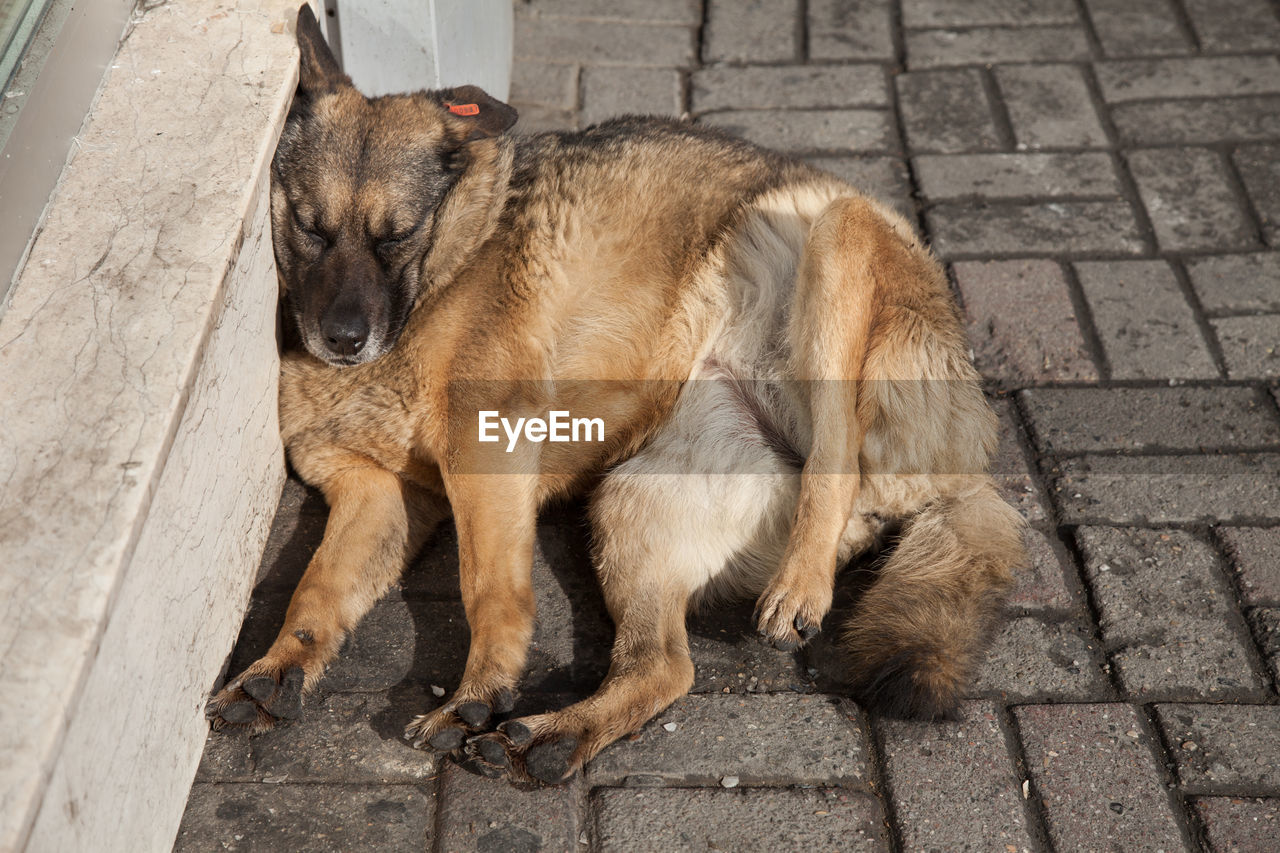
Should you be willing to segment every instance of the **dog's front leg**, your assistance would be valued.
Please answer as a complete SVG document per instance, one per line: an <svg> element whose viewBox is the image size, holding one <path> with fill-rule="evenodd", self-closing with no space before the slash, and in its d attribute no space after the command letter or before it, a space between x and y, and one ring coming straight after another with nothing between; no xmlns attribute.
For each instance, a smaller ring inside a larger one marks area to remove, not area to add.
<svg viewBox="0 0 1280 853"><path fill-rule="evenodd" d="M461 685L444 705L413 720L405 734L417 747L427 746L447 753L459 749L468 733L483 730L493 715L509 712L514 705L516 685L523 669L533 630L535 607L531 576L537 516L537 476L519 474L469 474L446 477L446 485L454 512L459 539L461 592L470 630L470 647Z"/></svg>

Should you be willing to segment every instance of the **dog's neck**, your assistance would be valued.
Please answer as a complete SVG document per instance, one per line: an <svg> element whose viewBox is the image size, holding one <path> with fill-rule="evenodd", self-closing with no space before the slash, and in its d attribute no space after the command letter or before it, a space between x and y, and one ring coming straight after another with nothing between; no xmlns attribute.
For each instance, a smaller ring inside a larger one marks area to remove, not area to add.
<svg viewBox="0 0 1280 853"><path fill-rule="evenodd" d="M507 200L512 169L514 147L506 140L500 137L473 142L468 147L469 162L433 218L431 247L423 262L421 280L423 284L417 301L420 305L426 295L438 292L452 280L466 260L493 235Z"/></svg>

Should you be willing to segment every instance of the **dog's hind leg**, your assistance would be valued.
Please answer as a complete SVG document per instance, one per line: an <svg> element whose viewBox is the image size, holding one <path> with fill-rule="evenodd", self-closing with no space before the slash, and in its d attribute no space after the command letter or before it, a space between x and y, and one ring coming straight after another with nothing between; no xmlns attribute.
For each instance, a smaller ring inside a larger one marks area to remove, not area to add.
<svg viewBox="0 0 1280 853"><path fill-rule="evenodd" d="M243 727L259 732L270 728L277 720L299 717L303 693L314 687L350 632L397 578L437 524L449 514L445 498L408 484L391 472L370 465L366 459L345 456L326 459L325 468L336 472L319 483L331 508L323 539L292 596L282 628L267 653L230 682L210 700L205 713L216 727Z"/></svg>

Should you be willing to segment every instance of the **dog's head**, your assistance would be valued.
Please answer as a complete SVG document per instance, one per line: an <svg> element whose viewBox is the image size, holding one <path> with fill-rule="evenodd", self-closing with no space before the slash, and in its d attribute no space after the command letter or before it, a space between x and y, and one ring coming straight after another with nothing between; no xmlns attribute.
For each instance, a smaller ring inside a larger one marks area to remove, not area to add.
<svg viewBox="0 0 1280 853"><path fill-rule="evenodd" d="M333 365L351 365L372 361L389 351L402 331L422 288L422 268L432 243L436 213L467 166L467 145L500 135L515 123L516 111L473 86L368 99L358 92L341 70L325 42L309 6L303 5L298 14L297 37L301 54L299 86L272 164L272 223L275 254L288 305L307 351Z"/></svg>

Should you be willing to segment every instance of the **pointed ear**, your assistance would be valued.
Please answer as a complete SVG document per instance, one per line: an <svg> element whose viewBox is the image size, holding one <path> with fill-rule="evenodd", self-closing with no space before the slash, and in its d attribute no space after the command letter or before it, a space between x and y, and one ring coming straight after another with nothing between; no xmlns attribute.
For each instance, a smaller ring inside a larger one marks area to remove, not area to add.
<svg viewBox="0 0 1280 853"><path fill-rule="evenodd" d="M316 94L333 91L343 85L351 85L350 80L342 71L326 43L310 6L304 3L298 10L296 32L300 55L299 92L305 94Z"/></svg>
<svg viewBox="0 0 1280 853"><path fill-rule="evenodd" d="M510 129L518 120L518 113L514 108L490 96L476 85L465 85L430 93L446 112L449 125L463 142L481 138L498 136Z"/></svg>

